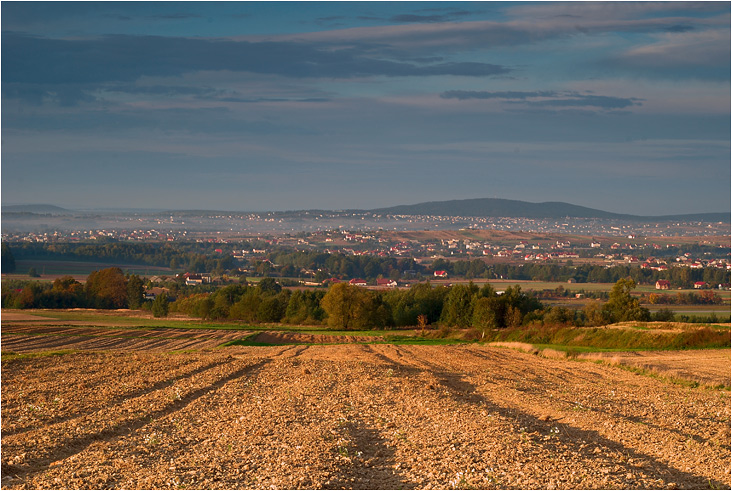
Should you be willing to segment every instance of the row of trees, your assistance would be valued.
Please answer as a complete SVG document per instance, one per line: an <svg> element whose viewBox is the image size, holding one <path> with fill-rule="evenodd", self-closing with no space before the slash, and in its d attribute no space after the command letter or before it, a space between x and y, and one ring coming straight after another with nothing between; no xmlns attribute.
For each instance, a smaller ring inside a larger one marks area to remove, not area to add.
<svg viewBox="0 0 732 491"><path fill-rule="evenodd" d="M157 243L147 242L121 242L111 241L104 243L103 238L100 243L89 244L85 243L14 243L11 252L9 245L3 242L3 259L7 252L19 259L33 258L62 259L85 261L120 262L134 264L168 267L175 270L180 269L196 273L211 272L221 273L238 267L236 260L229 254L215 253L216 245L196 242ZM12 272L5 269L5 262L3 262L2 272Z"/></svg>
<svg viewBox="0 0 732 491"><path fill-rule="evenodd" d="M535 298L524 293L519 286L510 287L500 294L489 285L479 288L475 284L433 287L428 283L417 284L407 290L372 291L342 283L332 285L328 291L297 291L283 290L270 278L265 278L257 286L231 285L210 294L196 294L181 298L171 305L172 310L203 318L239 320L246 322L280 322L296 324L325 324L334 329L346 330L414 326L421 324L437 324L448 327L485 329L520 326L525 324L560 323L579 325L597 325L630 320L651 320L651 315L630 292L636 287L632 279L622 279L614 286L606 303L590 303L584 310L578 311L561 307L547 308Z"/></svg>
<svg viewBox="0 0 732 491"><path fill-rule="evenodd" d="M137 275L125 275L120 268L109 268L93 272L89 275L85 284L80 283L70 276L58 278L52 283L37 282L37 281L23 283L21 289L15 281L3 282L2 295L2 306L6 308L84 308L121 309L126 308L137 309L143 306L144 281Z"/></svg>

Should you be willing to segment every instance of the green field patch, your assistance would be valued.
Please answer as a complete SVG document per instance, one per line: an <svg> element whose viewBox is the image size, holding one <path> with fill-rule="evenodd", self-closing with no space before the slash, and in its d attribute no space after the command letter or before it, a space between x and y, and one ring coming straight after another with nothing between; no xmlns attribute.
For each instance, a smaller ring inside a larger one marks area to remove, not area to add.
<svg viewBox="0 0 732 491"><path fill-rule="evenodd" d="M154 275L162 275L171 276L175 273L169 268L158 266L151 266L135 264L92 261L84 261L41 258L16 259L16 271L21 272L27 271L31 267L35 268L39 274L57 276L61 275L82 276L87 276L93 272L110 267L118 267L126 273L136 274L145 276ZM16 273L16 276L27 277L27 275Z"/></svg>
<svg viewBox="0 0 732 491"><path fill-rule="evenodd" d="M34 358L56 356L61 356L76 353L78 350L66 349L68 350L63 350L45 351L29 353L17 353L10 351L3 351L0 355L2 361L9 361L21 359L29 359Z"/></svg>
<svg viewBox="0 0 732 491"><path fill-rule="evenodd" d="M514 342L525 343L537 346L550 346L554 349L571 348L571 349L588 348L595 350L673 350L730 348L730 333L725 330L712 329L708 327L667 330L629 328L600 327L592 328L562 327L539 327L522 327L491 331L486 334L485 342Z"/></svg>
<svg viewBox="0 0 732 491"><path fill-rule="evenodd" d="M222 348L232 346L280 346L284 344L280 343L268 343L258 342L254 340L260 333L254 333L242 338L226 342L218 346L218 348ZM300 344L298 343L286 343L289 344Z"/></svg>

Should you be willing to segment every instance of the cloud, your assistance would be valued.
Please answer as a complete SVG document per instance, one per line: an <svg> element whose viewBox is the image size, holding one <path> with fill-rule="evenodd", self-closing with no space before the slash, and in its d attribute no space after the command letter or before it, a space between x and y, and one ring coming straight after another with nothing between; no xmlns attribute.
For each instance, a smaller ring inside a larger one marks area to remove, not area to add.
<svg viewBox="0 0 732 491"><path fill-rule="evenodd" d="M475 99L506 99L513 100L517 99L524 100L529 98L546 97L556 97L557 93L553 91L534 91L530 92L508 91L491 92L485 91L474 91L452 90L441 93L439 97L446 99L450 99L452 98L460 100Z"/></svg>
<svg viewBox="0 0 732 491"><path fill-rule="evenodd" d="M567 98L561 98L530 102L530 105L541 106L570 107L595 107L605 109L620 109L633 106L641 105L640 100L635 98L625 98L605 96L585 95L579 95Z"/></svg>
<svg viewBox="0 0 732 491"><path fill-rule="evenodd" d="M703 31L674 31L657 35L655 42L635 47L608 59L598 62L611 68L658 77L687 78L705 78L726 80L730 78L730 30L729 28Z"/></svg>
<svg viewBox="0 0 732 491"><path fill-rule="evenodd" d="M652 4L643 10L626 9L618 7L619 13L614 10L615 2L597 2L605 7L597 8L583 4L578 6L571 2L566 13L560 8L552 10L554 3L536 7L547 10L547 16L533 15L517 16L513 20L501 21L487 20L452 22L429 15L401 14L401 25L372 26L272 36L260 36L258 40L283 41L297 40L334 46L370 45L372 49L390 53L409 52L412 56L441 54L476 49L493 49L512 46L535 45L552 40L572 39L577 36L597 36L613 33L656 34L665 30L691 30L703 32L710 29L725 29L729 33L729 8L723 9L716 3L711 8L692 9L688 15L660 16L643 15L648 11L657 12ZM676 11L666 8L657 11L661 14L684 12L681 3ZM569 12L576 8L580 8L579 16Z"/></svg>
<svg viewBox="0 0 732 491"><path fill-rule="evenodd" d="M99 83L115 81L130 82L142 76L172 76L203 70L225 70L277 75L298 78L347 78L377 76L398 77L448 75L483 77L505 74L511 71L509 67L479 62L447 62L428 65L419 65L376 57L363 48L331 49L309 43L297 42L255 42L220 39L182 38L151 36L106 36L96 39L51 39L4 31L2 38L2 83Z"/></svg>
<svg viewBox="0 0 732 491"><path fill-rule="evenodd" d="M664 31L669 32L685 32L689 31L694 30L694 26L686 25L677 24L670 26L663 29Z"/></svg>
<svg viewBox="0 0 732 491"><path fill-rule="evenodd" d="M590 2L571 1L567 2L548 2L515 4L506 9L506 15L524 20L533 19L544 20L553 18L582 19L591 20L595 19L614 20L619 20L648 17L656 15L673 15L679 12L696 16L707 14L729 13L729 4L725 2L701 2L697 1L675 2L642 2Z"/></svg>
<svg viewBox="0 0 732 491"><path fill-rule="evenodd" d="M390 17L388 21L403 23L425 23L446 22L454 20L457 18L474 14L474 12L461 10L439 9L421 9L422 12L441 12L443 13L425 15L419 14L400 14Z"/></svg>
<svg viewBox="0 0 732 491"><path fill-rule="evenodd" d="M440 93L440 98L461 100L478 99L497 99L509 101L520 101L532 106L542 107L594 107L604 109L619 109L641 105L642 98L627 98L581 94L576 92L536 91L502 91L498 92L480 91L468 91L454 90Z"/></svg>
<svg viewBox="0 0 732 491"><path fill-rule="evenodd" d="M182 13L175 13L159 14L150 16L149 18L157 20L185 20L195 18L202 18L202 16L198 14L188 13L180 12Z"/></svg>

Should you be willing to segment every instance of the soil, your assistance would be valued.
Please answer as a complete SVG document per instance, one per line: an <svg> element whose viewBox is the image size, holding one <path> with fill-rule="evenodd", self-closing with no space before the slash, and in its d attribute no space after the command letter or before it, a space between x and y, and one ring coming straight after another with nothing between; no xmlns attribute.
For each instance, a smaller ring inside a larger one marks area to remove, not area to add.
<svg viewBox="0 0 732 491"><path fill-rule="evenodd" d="M444 346L342 345L318 346L229 347L185 353L86 351L57 356L7 359L2 361L2 487L6 489L37 488L157 489L162 488L233 489L248 488L380 489L419 488L623 489L730 488L730 392L688 387L603 364L542 357L504 348L474 345ZM714 356L704 363L718 363Z"/></svg>
<svg viewBox="0 0 732 491"><path fill-rule="evenodd" d="M33 353L54 350L111 350L134 351L168 351L214 348L224 343L245 338L254 332L239 330L194 329L157 328L132 328L84 326L82 322L73 322L73 326L67 323L60 325L11 325L2 327L2 352L23 353Z"/></svg>

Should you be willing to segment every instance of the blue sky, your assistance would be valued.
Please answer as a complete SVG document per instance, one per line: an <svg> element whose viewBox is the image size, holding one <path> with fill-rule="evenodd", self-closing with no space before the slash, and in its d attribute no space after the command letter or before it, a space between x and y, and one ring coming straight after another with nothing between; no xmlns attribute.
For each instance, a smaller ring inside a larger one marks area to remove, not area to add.
<svg viewBox="0 0 732 491"><path fill-rule="evenodd" d="M730 211L730 3L693 2L4 2L2 8L2 204L49 203L75 208L97 207L250 210L373 208L438 200L492 197L533 201L562 201L621 213L660 214Z"/></svg>

